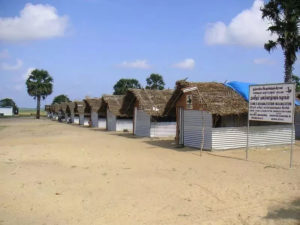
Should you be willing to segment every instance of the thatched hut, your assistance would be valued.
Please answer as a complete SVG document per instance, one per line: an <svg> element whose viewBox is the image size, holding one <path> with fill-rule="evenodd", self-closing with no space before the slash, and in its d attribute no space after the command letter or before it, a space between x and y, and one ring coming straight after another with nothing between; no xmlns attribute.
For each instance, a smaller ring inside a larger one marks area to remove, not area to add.
<svg viewBox="0 0 300 225"><path fill-rule="evenodd" d="M61 109L63 116L62 122L63 121L67 123L69 122L69 113L67 111L67 102L63 102L59 104L61 104Z"/></svg>
<svg viewBox="0 0 300 225"><path fill-rule="evenodd" d="M93 127L106 128L106 119L104 115L99 114L99 110L101 106L102 102L102 98L85 98L86 106L90 112L90 118L91 126Z"/></svg>
<svg viewBox="0 0 300 225"><path fill-rule="evenodd" d="M47 117L50 118L51 118L51 106L49 105L45 105L45 110L47 114Z"/></svg>
<svg viewBox="0 0 300 225"><path fill-rule="evenodd" d="M79 125L88 125L88 121L86 117L85 118L86 105L85 101L75 101L75 105L74 110L75 116L78 116L79 118Z"/></svg>
<svg viewBox="0 0 300 225"><path fill-rule="evenodd" d="M178 144L186 146L211 150L218 150L245 147L247 142L247 123L248 103L244 98L232 89L221 83L210 82L204 83L197 83L182 81L176 82L176 88L166 108L166 113L176 109L177 125L176 139ZM291 135L290 125L284 124L274 124L252 121L249 134L249 146L258 146L282 144L289 144Z"/></svg>
<svg viewBox="0 0 300 225"><path fill-rule="evenodd" d="M174 90L160 90L138 89L129 89L126 94L124 102L121 110L129 115L133 115L133 131L134 135L138 136L151 137L175 137L176 133L176 114L174 113L165 114L165 108L167 104L172 96Z"/></svg>
<svg viewBox="0 0 300 225"><path fill-rule="evenodd" d="M75 115L74 110L75 106L75 102L67 102L66 105L67 103L67 107L66 111L67 115L69 118L69 122L71 123L75 123Z"/></svg>
<svg viewBox="0 0 300 225"><path fill-rule="evenodd" d="M54 113L54 120L56 120L61 121L62 117L62 115L61 104L55 103L54 105L53 103Z"/></svg>
<svg viewBox="0 0 300 225"><path fill-rule="evenodd" d="M103 95L101 105L99 111L99 115L105 115L106 119L106 129L110 131L122 131L126 130L128 131L132 131L133 127L132 116L122 112L121 111L124 99L124 95Z"/></svg>

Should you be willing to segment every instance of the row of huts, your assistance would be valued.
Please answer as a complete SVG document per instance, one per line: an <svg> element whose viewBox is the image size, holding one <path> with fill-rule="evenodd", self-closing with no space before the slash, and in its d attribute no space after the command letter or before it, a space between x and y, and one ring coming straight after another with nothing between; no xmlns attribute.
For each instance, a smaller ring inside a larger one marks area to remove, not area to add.
<svg viewBox="0 0 300 225"><path fill-rule="evenodd" d="M49 105L45 107L49 117L53 119L88 126L101 128L111 131L125 131L132 132L134 135L144 137L176 137L176 141L178 145L204 149L209 150L220 150L245 147L247 142L247 126L248 104L246 100L235 90L228 85L222 83L212 82L197 82L178 81L174 90L129 89L125 95L104 95L100 98L87 98L80 101L67 102L59 104ZM249 146L259 146L283 144L289 144L291 141L292 130L290 124L275 124L259 122L251 122L249 133Z"/></svg>

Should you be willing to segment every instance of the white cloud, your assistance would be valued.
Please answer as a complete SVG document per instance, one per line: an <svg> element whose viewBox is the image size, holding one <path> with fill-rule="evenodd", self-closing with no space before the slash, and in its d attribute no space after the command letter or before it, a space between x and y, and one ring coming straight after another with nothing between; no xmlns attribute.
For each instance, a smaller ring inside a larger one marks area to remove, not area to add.
<svg viewBox="0 0 300 225"><path fill-rule="evenodd" d="M31 67L29 68L28 68L26 72L22 75L22 79L24 80L28 80L27 79L33 70L37 69L32 67Z"/></svg>
<svg viewBox="0 0 300 225"><path fill-rule="evenodd" d="M228 25L220 21L210 25L207 29L205 35L205 42L210 45L226 45L230 44L234 45L251 46L263 46L265 42L271 39L275 39L275 35L271 36L270 32L266 30L269 26L268 21L262 19L262 13L259 9L263 6L264 2L263 0L255 0L251 8L243 11L236 16L231 21Z"/></svg>
<svg viewBox="0 0 300 225"><path fill-rule="evenodd" d="M23 64L23 61L19 59L17 59L16 62L16 64L12 65L9 64L4 62L2 63L1 64L1 69L6 70L17 70L21 68Z"/></svg>
<svg viewBox="0 0 300 225"><path fill-rule="evenodd" d="M195 65L195 60L190 58L188 58L184 60L173 65L173 67L183 69L193 69Z"/></svg>
<svg viewBox="0 0 300 225"><path fill-rule="evenodd" d="M55 37L64 35L64 33L68 23L68 18L65 16L60 16L58 15L55 7L48 5L38 4L34 5L29 3L20 11L20 15L15 17L4 17L0 18L0 40L5 41L19 41L30 40L43 39Z"/></svg>
<svg viewBox="0 0 300 225"><path fill-rule="evenodd" d="M147 61L148 60L136 60L132 62L125 61L123 62L118 66L122 67L129 68L146 69L150 68L150 66Z"/></svg>
<svg viewBox="0 0 300 225"><path fill-rule="evenodd" d="M267 58L257 58L253 60L254 65L255 64L264 65L271 65L275 64L275 61Z"/></svg>
<svg viewBox="0 0 300 225"><path fill-rule="evenodd" d="M8 58L9 56L8 50L5 49L5 50L0 51L0 59Z"/></svg>

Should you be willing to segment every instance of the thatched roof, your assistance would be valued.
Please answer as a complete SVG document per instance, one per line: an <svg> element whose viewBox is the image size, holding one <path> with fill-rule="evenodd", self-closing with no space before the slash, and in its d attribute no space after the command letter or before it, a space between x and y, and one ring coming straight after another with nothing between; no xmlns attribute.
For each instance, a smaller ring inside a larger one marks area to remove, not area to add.
<svg viewBox="0 0 300 225"><path fill-rule="evenodd" d="M221 83L211 82L197 82L176 81L176 89L171 99L170 100L166 109L166 113L174 109L177 101L183 93L183 89L191 87L197 87L198 91L196 90L190 92L195 100L196 98L199 105L199 110L207 111L213 114L224 116L225 115L236 115L246 113L248 112L248 104L244 98L240 95L230 88Z"/></svg>
<svg viewBox="0 0 300 225"><path fill-rule="evenodd" d="M75 102L67 102L67 106L71 112L73 112L75 107Z"/></svg>
<svg viewBox="0 0 300 225"><path fill-rule="evenodd" d="M54 107L54 112L58 113L61 109L61 104L56 103L52 106Z"/></svg>
<svg viewBox="0 0 300 225"><path fill-rule="evenodd" d="M51 110L51 106L49 105L45 105L45 110L46 112L50 112Z"/></svg>
<svg viewBox="0 0 300 225"><path fill-rule="evenodd" d="M61 110L64 112L66 112L67 108L67 102L63 102L59 104L61 104Z"/></svg>
<svg viewBox="0 0 300 225"><path fill-rule="evenodd" d="M75 112L84 113L86 103L83 101L75 101L75 106L74 110Z"/></svg>
<svg viewBox="0 0 300 225"><path fill-rule="evenodd" d="M126 117L131 116L125 113L121 112L122 104L123 106L124 96L126 95L103 95L102 99L102 103L101 108L100 110L103 111L109 109L115 116Z"/></svg>
<svg viewBox="0 0 300 225"><path fill-rule="evenodd" d="M139 109L141 109L151 116L164 116L164 114L165 108L167 104L172 96L173 92L174 91L169 89L165 90L161 90L139 89L129 89L127 93L126 94L124 102L122 108L122 112L126 113L130 115L133 115L134 107L136 101L138 101Z"/></svg>
<svg viewBox="0 0 300 225"><path fill-rule="evenodd" d="M86 98L85 100L87 104L90 108L95 110L99 110L100 106L101 108L102 98Z"/></svg>

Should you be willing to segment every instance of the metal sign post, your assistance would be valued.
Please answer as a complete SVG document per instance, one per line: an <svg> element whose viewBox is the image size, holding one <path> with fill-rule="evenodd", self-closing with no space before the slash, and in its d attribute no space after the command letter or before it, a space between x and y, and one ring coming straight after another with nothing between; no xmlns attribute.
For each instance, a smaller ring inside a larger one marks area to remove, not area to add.
<svg viewBox="0 0 300 225"><path fill-rule="evenodd" d="M295 95L295 84L291 83L281 83L279 84L251 85L249 87L249 94L248 117L247 138L246 157L248 161L249 136L249 125L250 121L260 121L278 123L291 123L291 140L290 163L290 167L292 167L293 153L294 126L294 117Z"/></svg>

